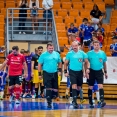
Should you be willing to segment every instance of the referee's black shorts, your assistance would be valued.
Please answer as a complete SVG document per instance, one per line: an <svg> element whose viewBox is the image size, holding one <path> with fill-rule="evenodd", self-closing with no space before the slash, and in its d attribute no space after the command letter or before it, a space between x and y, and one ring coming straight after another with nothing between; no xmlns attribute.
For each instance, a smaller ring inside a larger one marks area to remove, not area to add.
<svg viewBox="0 0 117 117"><path fill-rule="evenodd" d="M49 88L58 89L58 73L57 72L53 73L49 73L45 71L43 71L43 81L45 88Z"/></svg>
<svg viewBox="0 0 117 117"><path fill-rule="evenodd" d="M94 86L95 80L97 81L97 84L103 84L104 79L103 75L104 77L104 74L101 68L101 70L96 70L90 69L89 78L88 82L89 86Z"/></svg>
<svg viewBox="0 0 117 117"><path fill-rule="evenodd" d="M76 84L78 85L76 86L82 86L83 82L83 71L82 70L80 71L74 71L70 69L69 73L71 84L71 85Z"/></svg>

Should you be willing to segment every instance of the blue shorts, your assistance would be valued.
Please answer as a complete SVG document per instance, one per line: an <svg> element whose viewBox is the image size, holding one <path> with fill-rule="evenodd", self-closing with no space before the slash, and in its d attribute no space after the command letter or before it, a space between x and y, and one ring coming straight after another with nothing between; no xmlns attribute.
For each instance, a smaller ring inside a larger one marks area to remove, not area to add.
<svg viewBox="0 0 117 117"><path fill-rule="evenodd" d="M52 21L52 11L50 10L46 11L46 9L43 13L43 15L44 19L48 18L49 21ZM48 13L48 14L45 13L49 12Z"/></svg>

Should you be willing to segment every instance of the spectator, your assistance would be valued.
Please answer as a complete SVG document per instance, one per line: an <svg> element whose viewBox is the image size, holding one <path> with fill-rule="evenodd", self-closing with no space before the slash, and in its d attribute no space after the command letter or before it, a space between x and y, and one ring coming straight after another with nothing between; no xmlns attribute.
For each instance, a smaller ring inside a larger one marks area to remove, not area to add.
<svg viewBox="0 0 117 117"><path fill-rule="evenodd" d="M94 4L93 9L90 13L91 19L95 30L99 29L98 28L97 24L102 21L103 17L103 16L102 12L101 12L96 4Z"/></svg>
<svg viewBox="0 0 117 117"><path fill-rule="evenodd" d="M79 37L78 32L78 28L74 27L74 24L72 23L71 22L70 27L68 30L68 44L69 42L69 45L72 40L72 36L74 35Z"/></svg>
<svg viewBox="0 0 117 117"><path fill-rule="evenodd" d="M98 23L98 27L97 31L100 30L102 31L102 35L104 36L105 29L102 27L102 22L100 22Z"/></svg>
<svg viewBox="0 0 117 117"><path fill-rule="evenodd" d="M38 26L38 25L37 21L38 23L37 17L38 13L37 13L39 6L39 1L37 0L30 0L30 6L28 6L32 9L31 10L32 24L33 34L36 34L35 29L34 25L35 27L35 25ZM36 28L37 28L37 27L36 26Z"/></svg>
<svg viewBox="0 0 117 117"><path fill-rule="evenodd" d="M53 0L43 0L42 5L42 6L44 9L43 15L44 19L44 22L46 22L46 18L49 20L47 20L49 27L52 27L52 13L51 9L53 8ZM44 33L42 34L46 34L46 23L44 23ZM51 31L49 31L49 34L51 34Z"/></svg>
<svg viewBox="0 0 117 117"><path fill-rule="evenodd" d="M25 30L25 23L27 16L27 10L22 8L27 8L28 7L28 3L27 0L20 0L19 4L19 8L21 8L19 11L19 28L20 32L19 33L20 35L22 30L24 35L25 33L26 35Z"/></svg>
<svg viewBox="0 0 117 117"><path fill-rule="evenodd" d="M89 46L89 48L88 46L89 50L93 50L94 49L93 45L93 41L99 40L98 39L96 34L93 34L92 37L92 41ZM100 46L102 49L102 44L100 42Z"/></svg>
<svg viewBox="0 0 117 117"><path fill-rule="evenodd" d="M5 46L1 46L0 49L0 53L4 53L6 50Z"/></svg>
<svg viewBox="0 0 117 117"><path fill-rule="evenodd" d="M94 32L94 28L91 26L91 22L88 22L87 26L84 27L83 30L84 39L83 40L85 46L89 46L89 45L91 41L93 32Z"/></svg>
<svg viewBox="0 0 117 117"><path fill-rule="evenodd" d="M116 32L112 31L114 32L111 32L111 36L113 37L116 36Z"/></svg>
<svg viewBox="0 0 117 117"><path fill-rule="evenodd" d="M103 38L102 31L100 30L97 31L97 36L98 40L102 45L103 43L104 38L103 40Z"/></svg>
<svg viewBox="0 0 117 117"><path fill-rule="evenodd" d="M79 36L81 39L81 45L83 42L83 29L86 25L87 27L88 19L86 18L84 18L82 22L83 22L79 27L80 32Z"/></svg>
<svg viewBox="0 0 117 117"><path fill-rule="evenodd" d="M110 45L110 48L111 54L113 57L117 57L117 36L115 36L111 39L113 39L113 44Z"/></svg>
<svg viewBox="0 0 117 117"><path fill-rule="evenodd" d="M116 36L117 34L117 27L115 30Z"/></svg>

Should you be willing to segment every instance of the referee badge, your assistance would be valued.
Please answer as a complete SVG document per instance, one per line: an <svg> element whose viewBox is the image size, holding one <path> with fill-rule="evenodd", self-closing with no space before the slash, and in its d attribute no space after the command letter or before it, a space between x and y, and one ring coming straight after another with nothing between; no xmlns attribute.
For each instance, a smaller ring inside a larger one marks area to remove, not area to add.
<svg viewBox="0 0 117 117"><path fill-rule="evenodd" d="M83 61L82 58L79 58L79 62L82 62Z"/></svg>
<svg viewBox="0 0 117 117"><path fill-rule="evenodd" d="M102 58L99 58L99 61L102 62Z"/></svg>

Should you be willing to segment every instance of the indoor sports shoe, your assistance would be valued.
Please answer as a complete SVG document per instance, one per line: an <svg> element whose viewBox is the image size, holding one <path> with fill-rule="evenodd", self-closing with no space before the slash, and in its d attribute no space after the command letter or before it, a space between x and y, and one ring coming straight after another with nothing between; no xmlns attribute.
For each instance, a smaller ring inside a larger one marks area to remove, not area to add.
<svg viewBox="0 0 117 117"><path fill-rule="evenodd" d="M65 96L68 101L69 97L69 96L67 95Z"/></svg>
<svg viewBox="0 0 117 117"><path fill-rule="evenodd" d="M24 98L28 97L27 96L27 94L25 94L21 97Z"/></svg>
<svg viewBox="0 0 117 117"><path fill-rule="evenodd" d="M76 102L72 101L73 107L75 109L79 108L78 107L78 104Z"/></svg>
<svg viewBox="0 0 117 117"><path fill-rule="evenodd" d="M60 98L58 97L56 97L56 101L60 101Z"/></svg>
<svg viewBox="0 0 117 117"><path fill-rule="evenodd" d="M98 108L102 108L107 104L103 101L99 101L98 104Z"/></svg>
<svg viewBox="0 0 117 117"><path fill-rule="evenodd" d="M16 104L20 104L20 100L16 99L15 102Z"/></svg>
<svg viewBox="0 0 117 117"><path fill-rule="evenodd" d="M35 99L35 95L32 95L32 99Z"/></svg>
<svg viewBox="0 0 117 117"><path fill-rule="evenodd" d="M82 105L85 101L86 103L86 99L81 99L80 102Z"/></svg>
<svg viewBox="0 0 117 117"><path fill-rule="evenodd" d="M91 104L90 103L89 108L93 109L95 107L93 106L95 105Z"/></svg>
<svg viewBox="0 0 117 117"><path fill-rule="evenodd" d="M48 103L47 108L52 108L51 102L46 102Z"/></svg>

